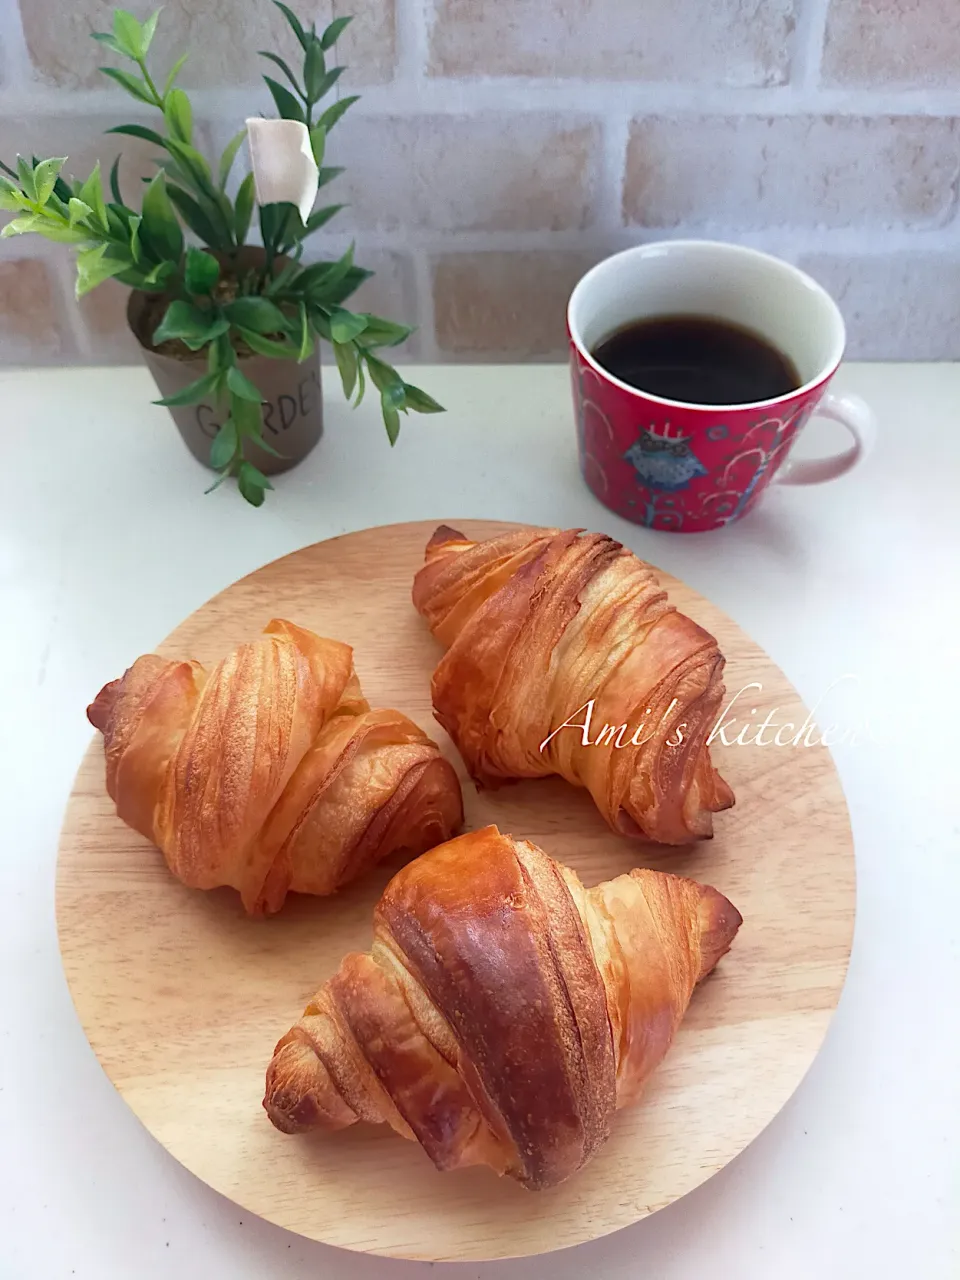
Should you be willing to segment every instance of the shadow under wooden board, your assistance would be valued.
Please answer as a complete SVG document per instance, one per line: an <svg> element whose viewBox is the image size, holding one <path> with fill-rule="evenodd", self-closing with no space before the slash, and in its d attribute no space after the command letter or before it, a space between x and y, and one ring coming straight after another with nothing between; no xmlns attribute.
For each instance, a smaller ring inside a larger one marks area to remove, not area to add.
<svg viewBox="0 0 960 1280"><path fill-rule="evenodd" d="M396 866L386 865L331 899L290 898L279 915L264 921L246 919L235 892L187 890L167 872L161 854L118 820L106 792L99 734L79 768L61 838L57 893L58 928L65 971L82 1025L109 1078L148 1130L184 1167L249 1211L320 1242L393 1257L476 1260L526 1255L571 1246L628 1225L684 1195L732 1160L775 1117L814 1060L841 992L851 946L855 896L852 840L843 794L829 752L822 746L714 746L715 760L737 793L736 807L717 816L714 840L673 850L631 842L608 831L587 795L554 778L478 795L430 709L430 675L441 651L410 603L411 583L435 521L365 530L305 548L234 584L187 619L160 647L160 653L212 663L278 616L352 644L363 691L373 706L396 706L432 733L463 777L468 830L494 821L504 831L532 840L594 884L641 864L687 874L721 889L745 917L732 950L695 994L674 1046L649 1083L640 1105L618 1113L610 1141L584 1170L558 1188L532 1193L481 1168L440 1175L420 1148L383 1127L360 1124L334 1135L285 1136L273 1129L261 1107L265 1069L275 1044L347 951L368 948L373 905ZM752 681L763 683L752 705L800 727L807 712L773 661L728 618L684 584L663 575L673 603L715 634L727 659L727 697ZM467 534L482 538L512 526L464 520Z"/></svg>

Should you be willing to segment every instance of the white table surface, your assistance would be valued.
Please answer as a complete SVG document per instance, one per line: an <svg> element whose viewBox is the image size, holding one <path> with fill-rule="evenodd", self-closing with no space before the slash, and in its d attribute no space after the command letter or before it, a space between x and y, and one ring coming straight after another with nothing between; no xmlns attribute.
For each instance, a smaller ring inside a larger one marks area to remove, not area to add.
<svg viewBox="0 0 960 1280"><path fill-rule="evenodd" d="M422 368L415 378L450 408L444 417L406 419L397 449L389 450L372 403L353 414L331 390L325 440L257 512L226 487L204 498L206 474L187 454L140 368L8 372L0 375L3 420L0 516L0 764L0 903L0 1277L4 1280L185 1280L458 1276L466 1280L571 1280L575 1277L764 1280L956 1277L960 1215L960 849L958 720L960 716L960 366L850 366L841 371L837 386L858 391L878 409L881 436L874 455L853 475L818 488L776 490L744 523L697 537L650 533L607 513L578 480L566 369L555 367ZM824 1049L791 1103L739 1159L683 1201L628 1229L576 1250L512 1263L428 1266L353 1255L303 1240L239 1210L181 1168L142 1128L108 1083L80 1029L62 976L53 917L57 834L75 768L91 735L83 710L95 692L215 592L265 562L316 540L374 524L461 515L606 530L713 599L769 651L811 705L839 678L835 718L861 734L834 751L851 811L858 861L858 919L849 979ZM800 447L806 453L831 451L842 429L814 424Z"/></svg>

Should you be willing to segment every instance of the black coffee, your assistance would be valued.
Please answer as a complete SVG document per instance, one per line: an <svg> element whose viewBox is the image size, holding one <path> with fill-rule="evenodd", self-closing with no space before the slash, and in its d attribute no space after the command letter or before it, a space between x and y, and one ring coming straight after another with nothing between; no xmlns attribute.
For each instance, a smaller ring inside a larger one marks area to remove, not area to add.
<svg viewBox="0 0 960 1280"><path fill-rule="evenodd" d="M737 405L772 399L798 389L803 382L791 360L759 335L730 322L699 316L676 315L650 318L630 323L604 339L592 352L596 361L611 374L636 388L667 399L689 403L720 405Z"/></svg>

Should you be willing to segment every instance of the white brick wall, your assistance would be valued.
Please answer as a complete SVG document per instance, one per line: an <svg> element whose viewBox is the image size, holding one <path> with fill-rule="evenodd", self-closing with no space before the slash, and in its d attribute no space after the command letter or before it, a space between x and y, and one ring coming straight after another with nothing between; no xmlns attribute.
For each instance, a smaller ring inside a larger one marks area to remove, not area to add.
<svg viewBox="0 0 960 1280"><path fill-rule="evenodd" d="M349 165L330 197L351 203L310 250L318 257L357 240L357 257L380 272L366 288L365 305L421 325L409 353L419 359L545 358L563 351L562 301L584 267L615 249L660 236L705 235L759 245L804 265L829 286L848 315L852 355L869 358L960 358L960 225L956 213L960 152L960 0L655 0L300 0L298 9L325 22L334 12L359 14L340 56L351 64L341 91L364 93L331 140L329 162ZM109 165L119 141L96 136L106 123L147 116L95 75L97 51L84 32L109 26L110 4L96 0L0 0L0 155L70 152L82 169L98 152ZM70 263L51 247L26 238L0 241L0 362L136 360L136 350L123 330L121 289L107 285L79 308L73 304ZM187 47L195 113L210 144L220 147L248 114L273 107L257 79L255 49L275 46L278 29L269 0L171 0L162 14L158 50ZM141 147L132 144L130 178L147 162ZM127 0L141 16L153 6Z"/></svg>

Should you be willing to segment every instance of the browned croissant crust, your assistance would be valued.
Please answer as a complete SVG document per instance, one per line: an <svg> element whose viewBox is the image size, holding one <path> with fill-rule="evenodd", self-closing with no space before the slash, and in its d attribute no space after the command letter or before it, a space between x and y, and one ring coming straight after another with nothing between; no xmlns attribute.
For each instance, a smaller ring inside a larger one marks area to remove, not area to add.
<svg viewBox="0 0 960 1280"><path fill-rule="evenodd" d="M670 1046L695 986L729 948L742 918L717 890L677 876L639 869L586 891L576 875L528 842L515 840L491 826L452 840L407 865L389 882L375 911L372 951L348 956L310 1002L301 1020L279 1041L266 1074L265 1110L276 1127L290 1134L315 1127L338 1130L359 1120L388 1123L399 1135L418 1140L440 1171L483 1163L533 1189L554 1185L578 1170L607 1138L615 1109L633 1102Z"/></svg>
<svg viewBox="0 0 960 1280"><path fill-rule="evenodd" d="M442 525L427 544L425 564L413 582L413 603L448 650L433 673L432 692L436 717L452 737L477 785L493 788L508 780L559 774L570 783L587 788L608 824L619 833L675 844L712 835L712 814L734 804L733 792L711 765L707 740L723 703L723 660L714 637L670 605L653 569L609 536L573 530L520 530L477 543Z"/></svg>
<svg viewBox="0 0 960 1280"><path fill-rule="evenodd" d="M197 661L170 661L153 654L140 657L121 679L107 684L88 709L88 718L104 735L107 788L121 818L160 847L172 872L186 884L203 890L229 884L238 890L248 913L277 912L289 891L327 895L394 851L417 853L449 838L463 823L462 799L456 773L434 744L413 722L397 711L369 709L354 671L351 647L275 619L255 641L242 645L208 672Z"/></svg>

